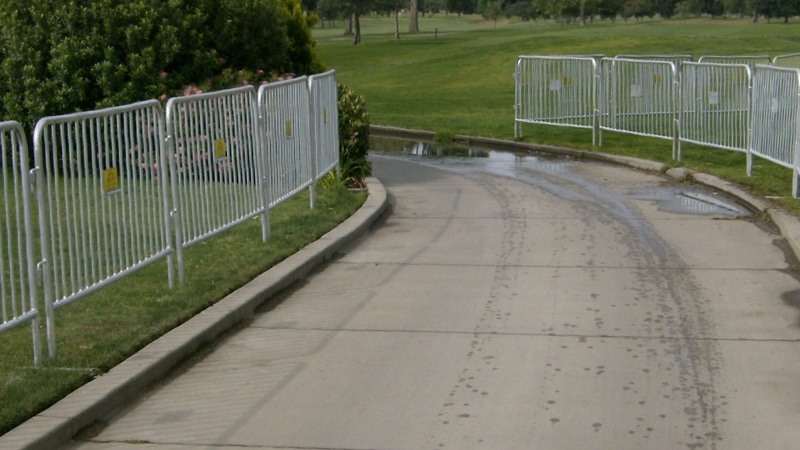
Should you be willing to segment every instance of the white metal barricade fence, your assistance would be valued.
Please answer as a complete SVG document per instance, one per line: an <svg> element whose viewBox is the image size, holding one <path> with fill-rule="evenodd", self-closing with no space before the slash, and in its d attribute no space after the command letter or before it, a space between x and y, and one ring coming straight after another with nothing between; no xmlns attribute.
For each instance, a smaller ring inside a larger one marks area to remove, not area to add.
<svg viewBox="0 0 800 450"><path fill-rule="evenodd" d="M269 240L268 198L265 162L260 148L256 104L255 87L247 86L228 90L170 99L166 107L166 116L169 150L173 164L172 185L176 222L176 245L180 283L185 283L183 248L215 235L253 217L261 216L263 241Z"/></svg>
<svg viewBox="0 0 800 450"><path fill-rule="evenodd" d="M591 129L593 146L595 144L596 126L597 61L590 57L526 56L521 56L518 60L515 75L515 137L522 137L522 123L554 125Z"/></svg>
<svg viewBox="0 0 800 450"><path fill-rule="evenodd" d="M749 145L751 70L747 64L724 64L687 62L681 66L680 134L680 141L735 151L748 152ZM750 165L750 158L748 153L748 168Z"/></svg>
<svg viewBox="0 0 800 450"><path fill-rule="evenodd" d="M169 233L166 158L162 145L164 133L162 108L156 100L124 106L41 119L35 126L34 145L36 168L36 193L38 204L48 342L50 355L55 356L55 327L53 310L82 297L162 257L167 256L171 267L171 241ZM168 278L172 285L172 271L169 267Z"/></svg>
<svg viewBox="0 0 800 450"><path fill-rule="evenodd" d="M314 183L309 116L309 89L308 80L306 76L295 79L262 85L258 92L258 111L261 128L262 143L267 161L269 188L269 207L272 208Z"/></svg>
<svg viewBox="0 0 800 450"><path fill-rule="evenodd" d="M602 130L614 131L672 140L673 144L673 158L678 159L677 111L678 75L675 63L667 61L653 61L633 59L605 58L601 62L601 76L603 83L600 109L601 119L599 125L602 140Z"/></svg>
<svg viewBox="0 0 800 450"><path fill-rule="evenodd" d="M251 86L169 100L166 115L156 100L94 111L42 118L34 128L34 169L28 170L28 143L18 122L0 122L0 147L2 151L4 228L0 232L0 333L30 321L33 329L34 362L41 363L38 298L43 297L50 357L56 354L54 310L81 298L166 256L169 285L174 286L172 253L176 254L181 285L185 282L182 249L253 217L261 216L263 240L269 239L269 202L282 200L282 193L270 198L267 163L261 137L280 135L294 142L281 148L284 168L276 168L272 176L284 176L288 170L298 170L289 184L274 183L287 191L297 192L339 165L337 84L334 71L263 88L263 101L257 106L255 89ZM270 122L260 123L258 111L269 111ZM36 276L41 276L44 289L38 289Z"/></svg>
<svg viewBox="0 0 800 450"><path fill-rule="evenodd" d="M795 53L793 54L779 55L774 57L772 61L772 65L774 66L792 68L800 68L800 53Z"/></svg>
<svg viewBox="0 0 800 450"><path fill-rule="evenodd" d="M751 127L751 153L793 170L792 192L794 197L798 197L798 152L800 148L798 136L798 129L800 117L800 70L758 65L753 80L753 101Z"/></svg>
<svg viewBox="0 0 800 450"><path fill-rule="evenodd" d="M335 71L330 71L309 77L309 88L311 143L314 154L312 166L315 182L329 172L336 169L339 164L338 95ZM313 183L311 188L311 206L314 207L316 200L316 194Z"/></svg>
<svg viewBox="0 0 800 450"><path fill-rule="evenodd" d="M760 64L767 65L771 64L771 60L769 56L765 55L728 55L724 56L712 55L704 55L699 58L697 62L706 63L729 64L746 64L752 68Z"/></svg>
<svg viewBox="0 0 800 450"><path fill-rule="evenodd" d="M38 304L38 292L36 280L36 256L34 252L34 228L32 212L32 195L30 181L28 146L24 131L20 124L14 121L0 122L0 145L2 169L2 220L3 226L0 230L0 311L2 315L0 325L0 333L11 329L27 322L31 323L34 365L39 365L41 361L41 340L39 330L40 316Z"/></svg>

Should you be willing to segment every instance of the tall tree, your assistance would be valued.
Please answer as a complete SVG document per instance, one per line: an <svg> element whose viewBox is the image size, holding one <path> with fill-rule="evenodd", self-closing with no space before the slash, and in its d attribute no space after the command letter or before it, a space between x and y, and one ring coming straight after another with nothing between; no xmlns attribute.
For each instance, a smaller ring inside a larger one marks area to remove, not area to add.
<svg viewBox="0 0 800 450"><path fill-rule="evenodd" d="M343 0L343 12L350 18L353 34L353 44L358 45L361 41L360 17L371 10L376 4L371 0Z"/></svg>
<svg viewBox="0 0 800 450"><path fill-rule="evenodd" d="M410 13L409 29L409 33L419 33L418 14L418 0L410 0L409 15Z"/></svg>

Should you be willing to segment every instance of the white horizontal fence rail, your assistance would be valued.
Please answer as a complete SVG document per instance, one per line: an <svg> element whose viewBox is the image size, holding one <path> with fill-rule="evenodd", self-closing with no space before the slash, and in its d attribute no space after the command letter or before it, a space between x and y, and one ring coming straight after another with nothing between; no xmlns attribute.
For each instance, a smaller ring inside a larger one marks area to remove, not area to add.
<svg viewBox="0 0 800 450"><path fill-rule="evenodd" d="M678 159L677 97L679 86L677 67L674 62L631 59L605 58L601 62L601 75L603 82L602 103L599 108L601 116L599 125L602 140L602 130L613 131L672 140L673 144L673 158Z"/></svg>
<svg viewBox="0 0 800 450"><path fill-rule="evenodd" d="M751 134L751 152L755 155L791 169L793 173L792 196L798 197L798 153L800 149L798 131L800 116L800 70L758 65L753 80L753 98Z"/></svg>
<svg viewBox="0 0 800 450"><path fill-rule="evenodd" d="M522 137L522 123L552 125L591 129L593 146L596 138L597 70L597 61L591 57L525 56L520 56L517 62L515 77L515 137Z"/></svg>
<svg viewBox="0 0 800 450"><path fill-rule="evenodd" d="M761 64L764 65L769 65L772 61L770 57L766 55L728 55L724 56L712 55L704 55L699 58L697 62L706 63L731 64L745 64L753 68L757 65Z"/></svg>
<svg viewBox="0 0 800 450"><path fill-rule="evenodd" d="M772 65L774 66L792 68L800 68L800 53L792 53L794 54L779 55L774 57L772 61Z"/></svg>
<svg viewBox="0 0 800 450"><path fill-rule="evenodd" d="M622 54L618 54L613 58L620 59L655 61L661 61L672 62L678 67L685 62L690 62L694 61L693 56L686 54L662 55L644 55Z"/></svg>
<svg viewBox="0 0 800 450"><path fill-rule="evenodd" d="M169 148L172 163L173 198L176 220L176 244L180 284L185 282L183 249L257 216L261 217L262 237L265 242L269 239L268 197L265 164L259 141L255 87L248 86L233 89L170 99L166 108L166 117Z"/></svg>
<svg viewBox="0 0 800 450"><path fill-rule="evenodd" d="M53 310L74 301L163 257L167 257L170 267L172 248L169 228L166 162L166 156L163 151L164 128L162 108L156 100L124 106L44 118L37 122L34 133L34 149L37 172L36 194L38 205L49 354L55 356L55 327ZM172 286L172 269L168 267L168 280Z"/></svg>
<svg viewBox="0 0 800 450"><path fill-rule="evenodd" d="M680 141L718 148L748 153L748 168L750 164L749 148L751 101L751 67L745 64L727 64L686 62L681 67Z"/></svg>
<svg viewBox="0 0 800 450"><path fill-rule="evenodd" d="M338 101L337 81L335 71L330 71L309 77L309 89L311 141L314 156L312 164L315 182L337 168L340 162L339 158ZM311 207L315 207L316 195L314 184L311 184Z"/></svg>
<svg viewBox="0 0 800 450"><path fill-rule="evenodd" d="M28 145L24 130L17 121L0 122L0 145L2 169L2 201L3 226L0 230L0 311L2 315L0 325L0 334L27 322L31 324L34 365L40 365L42 348L39 328L40 318L36 277L36 257L34 251L34 238L35 234L32 213L32 195L30 181Z"/></svg>
<svg viewBox="0 0 800 450"><path fill-rule="evenodd" d="M262 143L267 163L269 186L269 207L272 208L311 185L314 181L309 114L309 93L308 78L304 77L262 85L258 92L258 111L261 128Z"/></svg>

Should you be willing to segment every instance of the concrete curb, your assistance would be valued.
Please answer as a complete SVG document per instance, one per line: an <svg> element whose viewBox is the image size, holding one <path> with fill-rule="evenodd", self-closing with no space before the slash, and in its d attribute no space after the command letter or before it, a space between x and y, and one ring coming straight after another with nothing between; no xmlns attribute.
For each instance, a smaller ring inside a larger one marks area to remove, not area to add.
<svg viewBox="0 0 800 450"><path fill-rule="evenodd" d="M506 151L538 152L581 159L593 160L623 165L641 170L663 173L678 180L691 179L696 182L718 190L737 199L752 212L757 215L761 215L772 221L778 228L790 247L796 259L800 260L800 220L772 205L766 200L755 197L733 183L711 175L682 168L666 169L666 165L658 162L629 157L600 153L591 151L489 138L460 135L455 135L452 139L454 143L470 146L477 146ZM394 127L372 126L371 131L375 136L392 138L415 139L431 141L435 138L435 133L416 130L407 130Z"/></svg>
<svg viewBox="0 0 800 450"><path fill-rule="evenodd" d="M121 406L131 402L143 391L164 377L173 369L198 351L253 315L255 309L279 292L309 273L314 268L330 260L343 248L365 234L386 210L388 199L384 186L374 177L367 180L369 197L356 213L328 233L189 320L150 344L108 372L78 389L51 407L0 437L0 449L49 449L65 444L75 435L93 424L106 418Z"/></svg>

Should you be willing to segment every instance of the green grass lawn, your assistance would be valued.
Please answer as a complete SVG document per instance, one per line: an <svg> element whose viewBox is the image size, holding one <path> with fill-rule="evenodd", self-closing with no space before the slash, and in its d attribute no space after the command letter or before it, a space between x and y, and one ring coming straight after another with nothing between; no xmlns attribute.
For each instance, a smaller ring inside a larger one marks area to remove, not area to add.
<svg viewBox="0 0 800 450"><path fill-rule="evenodd" d="M585 26L565 25L552 21L485 21L476 16L436 15L420 19L421 34L409 36L406 16L400 22L401 38L394 38L394 20L390 17L362 18L362 44L355 46L343 34L343 26L315 30L318 52L329 68L335 69L339 80L364 96L373 123L435 132L443 137L461 134L509 139L514 137L514 74L517 57L521 55L620 54L689 54L697 58L704 55L779 55L800 52L800 22L764 21L754 23L749 19L700 19L595 21ZM791 196L791 171L762 160L755 160L753 177L746 177L744 155L709 148L684 145L683 165L727 178L747 186L754 194L781 197ZM603 134L603 146L592 148L590 130L526 124L523 128L526 141L593 150L651 159L671 164L671 141L607 132ZM795 200L787 199L780 203L791 209L797 208Z"/></svg>

